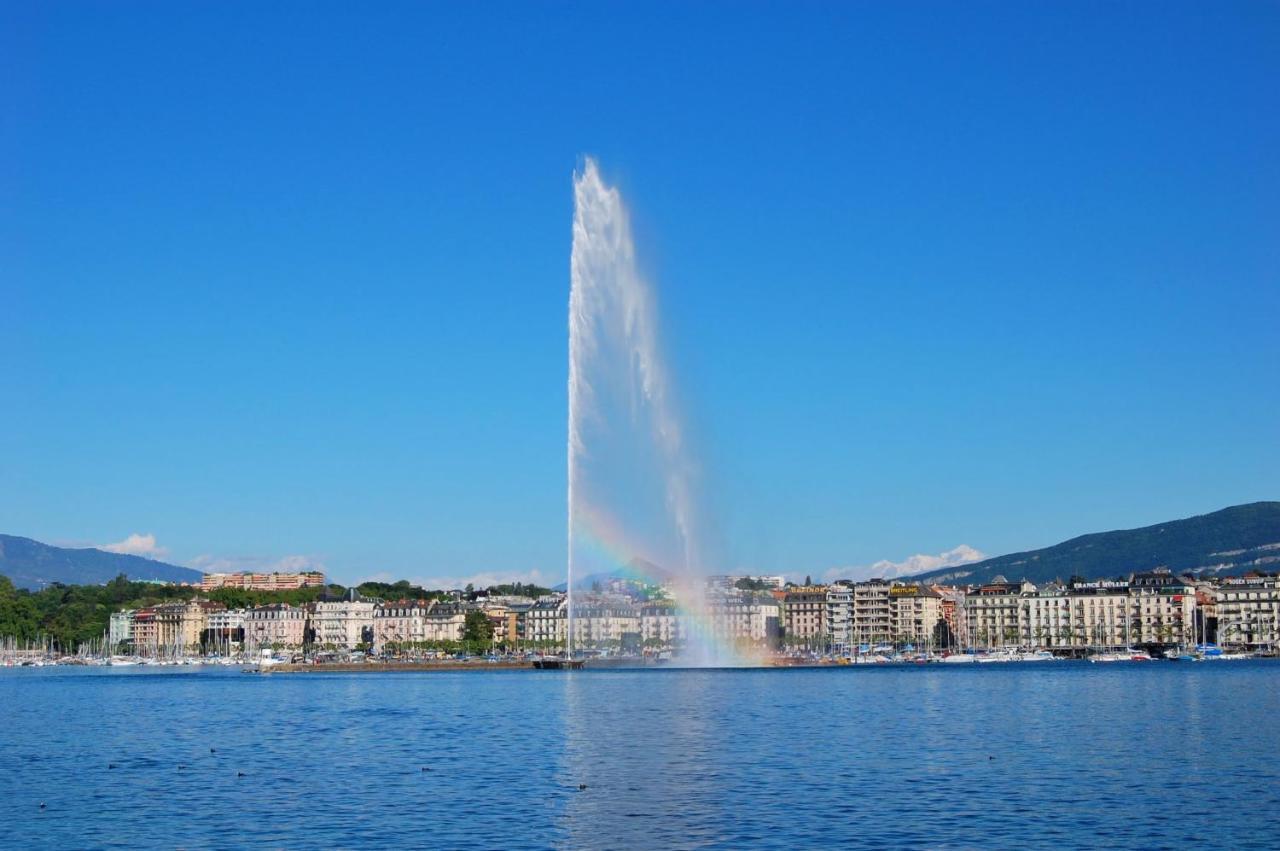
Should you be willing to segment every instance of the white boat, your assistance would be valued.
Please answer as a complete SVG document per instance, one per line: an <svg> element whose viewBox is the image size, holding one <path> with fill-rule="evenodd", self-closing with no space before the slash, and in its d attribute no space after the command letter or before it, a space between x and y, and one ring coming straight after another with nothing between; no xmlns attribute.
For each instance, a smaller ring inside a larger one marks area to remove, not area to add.
<svg viewBox="0 0 1280 851"><path fill-rule="evenodd" d="M1020 655L1016 650L1009 648L998 649L987 653L977 656L976 661L980 663L1004 663L1020 661Z"/></svg>
<svg viewBox="0 0 1280 851"><path fill-rule="evenodd" d="M1095 654L1089 657L1089 661L1095 663L1130 662L1152 661L1152 657L1147 651L1131 648L1125 650Z"/></svg>
<svg viewBox="0 0 1280 851"><path fill-rule="evenodd" d="M1019 661L1030 662L1049 661L1053 661L1057 658L1049 651L1044 649L1032 652L1025 652L1020 654Z"/></svg>
<svg viewBox="0 0 1280 851"><path fill-rule="evenodd" d="M942 663L953 664L975 663L976 659L975 655L964 653L959 653L946 656L941 659Z"/></svg>

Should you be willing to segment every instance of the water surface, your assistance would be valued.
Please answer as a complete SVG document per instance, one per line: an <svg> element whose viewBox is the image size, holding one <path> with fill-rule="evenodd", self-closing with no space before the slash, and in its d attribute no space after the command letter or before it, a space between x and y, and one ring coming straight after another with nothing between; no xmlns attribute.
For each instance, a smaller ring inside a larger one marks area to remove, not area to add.
<svg viewBox="0 0 1280 851"><path fill-rule="evenodd" d="M1280 662L1162 663L1104 666L1075 663L800 670L485 672L246 676L233 671L29 669L0 671L0 847L478 847L944 847L1280 847Z"/></svg>

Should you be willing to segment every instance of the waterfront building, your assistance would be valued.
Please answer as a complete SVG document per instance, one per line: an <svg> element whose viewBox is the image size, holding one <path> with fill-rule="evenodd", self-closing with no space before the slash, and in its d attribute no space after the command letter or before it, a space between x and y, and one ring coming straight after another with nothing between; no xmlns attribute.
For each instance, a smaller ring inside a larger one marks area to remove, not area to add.
<svg viewBox="0 0 1280 851"><path fill-rule="evenodd" d="M830 652L840 655L848 655L852 652L853 638L853 592L852 583L841 581L828 586L826 593L826 609L825 618Z"/></svg>
<svg viewBox="0 0 1280 851"><path fill-rule="evenodd" d="M1013 583L998 575L993 582L970 590L964 599L966 640L969 647L986 647L1017 646L1022 641L1022 595L1035 593L1036 587L1030 582Z"/></svg>
<svg viewBox="0 0 1280 851"><path fill-rule="evenodd" d="M1126 646L1131 643L1129 633L1131 622L1128 583L1122 580L1097 580L1072 583L1068 588L1076 640L1090 647L1109 647Z"/></svg>
<svg viewBox="0 0 1280 851"><path fill-rule="evenodd" d="M640 617L638 608L627 599L616 597L602 597L587 600L583 604L575 606L573 627L575 648L621 651L625 649L631 651L638 651L641 639Z"/></svg>
<svg viewBox="0 0 1280 851"><path fill-rule="evenodd" d="M1017 646L1080 651L1091 648L1137 645L1178 645L1194 643L1197 608L1196 589L1189 581L1164 569L1130 574L1129 578L1080 581L1065 585L1053 581L1038 588L1030 583L995 582L969 591L962 607L966 619L964 635L971 647Z"/></svg>
<svg viewBox="0 0 1280 851"><path fill-rule="evenodd" d="M204 645L221 650L228 650L242 646L244 639L244 631L245 609L221 609L207 612L207 623L203 637Z"/></svg>
<svg viewBox="0 0 1280 851"><path fill-rule="evenodd" d="M891 583L881 578L875 578L853 584L852 628L853 642L857 645L874 646L878 644L888 643L893 640L893 618L890 594Z"/></svg>
<svg viewBox="0 0 1280 851"><path fill-rule="evenodd" d="M251 608L245 612L243 623L245 641L251 648L300 648L305 641L308 622L308 614L306 609L282 603Z"/></svg>
<svg viewBox="0 0 1280 851"><path fill-rule="evenodd" d="M311 620L315 643L320 645L349 650L355 649L361 645L373 643L375 601L359 598L353 589L351 598L339 600L323 600L315 602Z"/></svg>
<svg viewBox="0 0 1280 851"><path fill-rule="evenodd" d="M1253 574L1242 577L1223 579L1214 592L1214 604L1219 642L1226 646L1250 650L1274 650L1280 640L1280 574Z"/></svg>
<svg viewBox="0 0 1280 851"><path fill-rule="evenodd" d="M461 641L465 633L465 621L467 608L460 602L433 601L423 617L422 624L424 640L432 642Z"/></svg>
<svg viewBox="0 0 1280 851"><path fill-rule="evenodd" d="M485 616L488 622L492 640L495 645L505 645L514 636L515 628L515 615L505 604L489 601L482 601L477 607Z"/></svg>
<svg viewBox="0 0 1280 851"><path fill-rule="evenodd" d="M749 645L755 646L776 645L780 630L781 607L770 595L751 592L738 591L730 594L716 595L706 601L706 616L712 635L720 641L734 646Z"/></svg>
<svg viewBox="0 0 1280 851"><path fill-rule="evenodd" d="M1023 598L1018 629L1020 643L1048 649L1063 649L1081 646L1084 636L1077 639L1073 617L1072 598L1063 584L1055 582L1040 587Z"/></svg>
<svg viewBox="0 0 1280 851"><path fill-rule="evenodd" d="M145 607L134 611L132 621L132 630L133 652L140 655L154 655L158 646L155 608L151 607Z"/></svg>
<svg viewBox="0 0 1280 851"><path fill-rule="evenodd" d="M201 589L205 591L215 590L219 588L232 588L248 590L267 591L294 590L307 587L322 587L325 583L324 573L317 571L306 572L268 573L240 572L236 573L206 573L202 575Z"/></svg>
<svg viewBox="0 0 1280 851"><path fill-rule="evenodd" d="M476 598L473 605L483 611L490 622L494 638L494 642L512 650L519 649L527 640L527 614L536 601L532 597L520 595L488 595Z"/></svg>
<svg viewBox="0 0 1280 851"><path fill-rule="evenodd" d="M1070 613L1069 621L1060 617L1051 625L1031 623L1027 641L1038 640L1047 633L1058 640L1053 646L1060 646L1063 637L1069 637L1071 646L1076 648L1117 646L1186 644L1194 642L1195 589L1191 583L1166 570L1130 574L1128 579L1099 580L1073 583L1066 588Z"/></svg>
<svg viewBox="0 0 1280 851"><path fill-rule="evenodd" d="M687 639L687 620L680 616L673 601L655 601L640 607L640 629L642 646L646 649L663 650L672 648L677 644Z"/></svg>
<svg viewBox="0 0 1280 851"><path fill-rule="evenodd" d="M108 646L113 653L118 651L123 647L132 647L133 641L133 627L135 610L125 610L111 613L109 621L108 638Z"/></svg>
<svg viewBox="0 0 1280 851"><path fill-rule="evenodd" d="M224 604L196 599L187 601L162 604L154 607L156 633L155 638L156 643L160 648L174 650L178 652L198 652L201 645L201 639L207 625L208 613L225 609Z"/></svg>
<svg viewBox="0 0 1280 851"><path fill-rule="evenodd" d="M1185 577L1173 575L1170 571L1159 569L1154 571L1131 574L1129 581L1132 620L1130 635L1133 643L1190 645L1195 643L1194 626L1196 598L1194 584Z"/></svg>
<svg viewBox="0 0 1280 851"><path fill-rule="evenodd" d="M888 591L891 604L891 632L896 642L910 643L917 646L929 647L935 643L934 638L937 625L942 618L941 596L927 586L918 584L893 583Z"/></svg>
<svg viewBox="0 0 1280 851"><path fill-rule="evenodd" d="M462 640L465 630L466 607L461 602L426 600L400 600L376 604L373 614L373 649L380 654L391 645L416 645Z"/></svg>
<svg viewBox="0 0 1280 851"><path fill-rule="evenodd" d="M941 617L946 624L949 633L947 647L955 646L966 633L964 626L964 609L965 589L952 586L932 585L932 590L939 595Z"/></svg>
<svg viewBox="0 0 1280 851"><path fill-rule="evenodd" d="M535 603L534 599L527 597L505 597L497 599L509 610L509 629L514 628L511 638L511 648L516 649L522 648L527 640L527 614L533 607Z"/></svg>
<svg viewBox="0 0 1280 851"><path fill-rule="evenodd" d="M783 613L785 632L788 639L794 643L802 643L811 649L821 649L826 642L827 590L824 586L802 586L789 589L785 593L783 603Z"/></svg>
<svg viewBox="0 0 1280 851"><path fill-rule="evenodd" d="M384 653L392 646L410 645L427 641L425 624L427 612L431 609L434 601L401 599L396 601L388 601L375 606L373 622L374 639L373 648L376 653Z"/></svg>
<svg viewBox="0 0 1280 851"><path fill-rule="evenodd" d="M567 597L563 594L554 594L539 598L526 614L526 637L535 647L547 649L555 648L563 649L566 643L568 612Z"/></svg>

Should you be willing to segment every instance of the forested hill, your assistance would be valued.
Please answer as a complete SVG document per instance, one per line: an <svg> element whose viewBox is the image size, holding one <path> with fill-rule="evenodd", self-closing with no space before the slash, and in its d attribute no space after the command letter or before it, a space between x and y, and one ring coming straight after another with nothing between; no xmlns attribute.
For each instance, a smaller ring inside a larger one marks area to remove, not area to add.
<svg viewBox="0 0 1280 851"><path fill-rule="evenodd" d="M80 549L51 546L28 538L0 534L0 575L8 576L17 587L37 589L56 583L71 585L98 585L106 583L121 574L138 581L157 580L169 582L199 582L202 574L198 571L137 556L113 553L91 548Z"/></svg>
<svg viewBox="0 0 1280 851"><path fill-rule="evenodd" d="M1159 567L1201 575L1235 575L1251 570L1280 570L1280 502L1260 502L1227 508L1207 514L1136 529L1088 534L1042 549L1001 556L966 565L949 567L920 574L914 578L940 583L969 584L988 582L1000 575L1013 582L1024 578L1036 583L1079 576L1089 579L1107 578Z"/></svg>

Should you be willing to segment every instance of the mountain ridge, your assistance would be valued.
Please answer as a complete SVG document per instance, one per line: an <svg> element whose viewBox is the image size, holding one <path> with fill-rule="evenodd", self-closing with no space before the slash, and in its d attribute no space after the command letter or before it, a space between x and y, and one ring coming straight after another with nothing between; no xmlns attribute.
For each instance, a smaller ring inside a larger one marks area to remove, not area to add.
<svg viewBox="0 0 1280 851"><path fill-rule="evenodd" d="M107 552L96 548L67 548L50 545L25 537L0 534L0 574L8 577L15 586L35 590L57 583L69 585L97 585L104 584L122 573L135 580L156 580L170 582L199 582L202 575L200 571L134 555Z"/></svg>
<svg viewBox="0 0 1280 851"><path fill-rule="evenodd" d="M950 566L912 575L908 579L945 584L977 584L990 582L999 574L1011 581L1026 579L1037 584L1077 576L1087 579L1107 578L1160 567L1197 576L1229 576L1253 570L1280 569L1280 501L1266 501L1233 506L1209 513L1137 528L1084 534L1047 547L994 557L969 564Z"/></svg>

